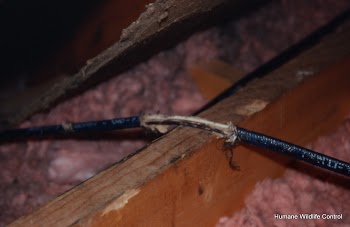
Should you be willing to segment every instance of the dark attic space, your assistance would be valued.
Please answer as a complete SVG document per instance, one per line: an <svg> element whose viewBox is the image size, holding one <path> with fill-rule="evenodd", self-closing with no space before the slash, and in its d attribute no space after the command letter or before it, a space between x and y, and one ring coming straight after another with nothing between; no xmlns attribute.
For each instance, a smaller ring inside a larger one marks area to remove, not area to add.
<svg viewBox="0 0 350 227"><path fill-rule="evenodd" d="M313 0L237 1L215 1L201 4L196 1L186 7L177 5L176 1L160 0L153 3L149 0L137 1L108 0L100 1L38 1L4 0L0 2L0 76L0 129L20 128L76 122L91 121L149 114L182 115L188 116L198 112L212 100L244 76L252 72L349 9L350 1ZM28 215L78 185L83 186L85 181L118 162L125 161L127 157L151 143L158 135L137 129L128 129L124 131L104 133L91 133L66 137L20 140L0 143L0 226L5 226L24 216ZM350 226L350 205L343 202L350 200L349 181L343 180L341 185L314 177L295 168L290 168L279 178L268 178L259 182L247 192L243 208L234 213L223 211L221 217L216 220L216 226ZM335 132L320 137L307 147L350 162L349 111L342 124ZM344 218L339 222L332 220L314 220L276 223L272 217L277 210L289 213L315 212L342 213ZM339 34L349 30L350 20L346 20L333 28L329 34ZM312 67L298 72L296 76L302 80L318 71ZM182 17L180 10L192 9L196 9ZM268 103L257 102L258 109L263 109ZM326 35L315 42L320 42Z"/></svg>

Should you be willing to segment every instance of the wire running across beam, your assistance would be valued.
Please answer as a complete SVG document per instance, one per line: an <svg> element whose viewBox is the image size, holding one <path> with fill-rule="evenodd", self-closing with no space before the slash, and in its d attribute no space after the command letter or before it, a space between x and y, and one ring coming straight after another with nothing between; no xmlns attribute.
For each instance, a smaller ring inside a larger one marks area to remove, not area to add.
<svg viewBox="0 0 350 227"><path fill-rule="evenodd" d="M99 132L142 127L164 133L168 132L168 126L174 125L177 126L191 127L208 131L220 138L224 138L226 143L232 146L238 140L243 142L249 144L292 157L312 165L320 167L346 176L350 176L350 163L298 146L266 135L235 126L231 123L224 124L211 121L196 117L157 115L144 115L142 116L136 116L106 120L77 123L66 123L58 125L28 128L22 128L6 130L0 132L0 142L13 141L34 138L46 137L51 136L51 137L81 133Z"/></svg>

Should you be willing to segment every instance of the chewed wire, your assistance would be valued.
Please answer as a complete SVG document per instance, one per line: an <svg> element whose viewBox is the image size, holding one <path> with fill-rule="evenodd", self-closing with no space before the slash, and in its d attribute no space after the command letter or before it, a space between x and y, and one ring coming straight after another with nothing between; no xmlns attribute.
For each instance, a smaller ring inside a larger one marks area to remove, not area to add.
<svg viewBox="0 0 350 227"><path fill-rule="evenodd" d="M106 120L88 122L74 123L28 128L24 128L5 130L0 132L0 142L15 141L37 137L60 136L68 134L68 135L77 133L109 131L122 129L143 127L158 131L165 134L168 130L166 126L173 125L195 128L208 131L220 138L224 139L226 144L232 149L237 139L245 143L260 147L285 155L289 156L302 161L346 176L350 176L350 164L344 161L313 151L306 148L259 133L235 126L231 123L224 124L211 121L197 117L154 115L145 115L141 116L136 116ZM230 157L230 165L236 169L238 167L233 160L233 154L231 149Z"/></svg>

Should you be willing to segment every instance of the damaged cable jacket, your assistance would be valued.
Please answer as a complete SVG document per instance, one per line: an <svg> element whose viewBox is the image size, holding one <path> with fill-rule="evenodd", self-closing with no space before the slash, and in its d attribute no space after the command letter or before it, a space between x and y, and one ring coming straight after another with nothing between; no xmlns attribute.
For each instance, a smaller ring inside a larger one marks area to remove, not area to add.
<svg viewBox="0 0 350 227"><path fill-rule="evenodd" d="M106 120L77 123L68 123L64 124L39 127L13 129L0 132L0 142L30 139L31 138L68 135L72 135L78 133L84 133L99 132L123 129L145 127L143 128L155 129L162 133L166 133L168 129L158 126L171 125L175 125L195 128L208 131L222 138L225 138L225 142L232 145L237 139L245 143L253 145L295 158L302 161L343 175L350 176L350 164L323 154L262 134L234 126L232 123L224 124L210 121L197 117L174 116L158 115L147 115L143 116L136 116Z"/></svg>
<svg viewBox="0 0 350 227"><path fill-rule="evenodd" d="M305 162L313 165L339 173L343 175L350 176L350 164L326 155L292 144L278 139L255 132L251 131L241 128L237 127L237 137L243 142L273 151L281 154L286 155Z"/></svg>

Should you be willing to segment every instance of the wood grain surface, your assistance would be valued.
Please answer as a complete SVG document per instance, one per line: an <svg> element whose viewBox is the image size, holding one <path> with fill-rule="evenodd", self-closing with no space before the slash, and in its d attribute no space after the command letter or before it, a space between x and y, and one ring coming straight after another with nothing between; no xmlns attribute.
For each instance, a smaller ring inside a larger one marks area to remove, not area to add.
<svg viewBox="0 0 350 227"><path fill-rule="evenodd" d="M62 195L30 215L20 219L9 226L140 226L212 226L220 216L226 215L242 207L245 197L257 182L267 177L277 177L282 174L286 164L292 160L256 148L240 145L234 148L234 159L240 167L240 171L231 169L224 151L222 149L222 141L207 133L195 129L177 128L122 162L114 165ZM350 95L349 91L350 81L348 75L350 59L341 60L350 53L349 32L333 36L261 79L257 79L239 90L235 94L202 113L201 117L220 122L230 121L243 127L303 145L320 135L336 128L350 109L349 101Z"/></svg>
<svg viewBox="0 0 350 227"><path fill-rule="evenodd" d="M6 111L0 115L0 126L5 127L16 125L36 112L47 109L60 101L77 94L98 83L107 79L148 58L163 49L168 48L187 37L195 31L204 27L212 24L219 18L236 13L240 13L243 8L254 6L258 2L262 2L262 0L239 1L217 0L207 1L195 0L191 1L183 0L178 1L170 0L156 1L148 6L145 11L136 20L123 30L120 39L104 51L95 57L88 60L78 73L69 77L57 78L38 90L40 92L29 93L25 96L14 101L19 102L15 105L10 102L1 107Z"/></svg>

